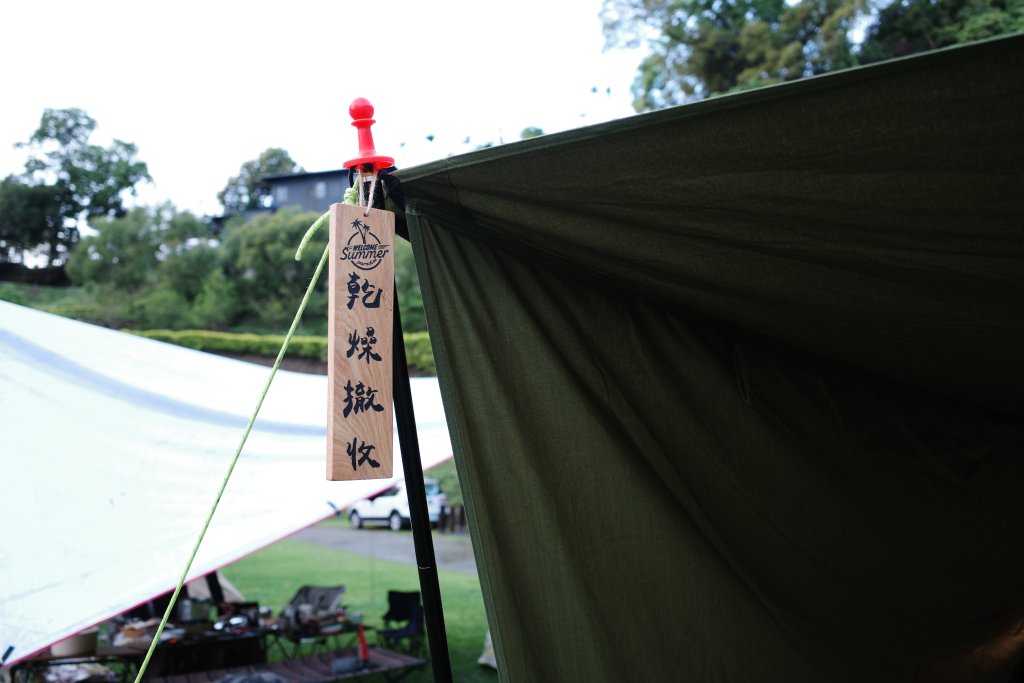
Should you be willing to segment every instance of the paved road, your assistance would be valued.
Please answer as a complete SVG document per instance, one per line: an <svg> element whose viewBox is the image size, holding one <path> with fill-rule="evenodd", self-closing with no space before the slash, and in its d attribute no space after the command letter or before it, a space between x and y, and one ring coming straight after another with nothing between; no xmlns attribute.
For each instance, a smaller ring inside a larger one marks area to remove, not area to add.
<svg viewBox="0 0 1024 683"><path fill-rule="evenodd" d="M399 532L375 528L356 530L334 524L320 524L298 532L293 538L379 559L410 564L416 564L412 533L407 531ZM451 536L434 532L433 539L436 561L440 570L476 575L477 571L472 548L468 535Z"/></svg>

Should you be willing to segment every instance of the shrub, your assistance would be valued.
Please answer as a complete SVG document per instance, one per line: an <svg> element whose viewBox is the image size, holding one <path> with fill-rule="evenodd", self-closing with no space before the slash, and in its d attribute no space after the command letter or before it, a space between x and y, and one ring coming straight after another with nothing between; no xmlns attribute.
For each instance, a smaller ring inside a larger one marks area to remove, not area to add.
<svg viewBox="0 0 1024 683"><path fill-rule="evenodd" d="M188 303L179 291L162 284L148 290L136 299L134 317L137 324L149 328L168 328L177 329L190 327L193 323Z"/></svg>
<svg viewBox="0 0 1024 683"><path fill-rule="evenodd" d="M27 301L21 290L14 285L5 283L5 284L0 285L0 300L6 301L14 304L23 305L27 305Z"/></svg>
<svg viewBox="0 0 1024 683"><path fill-rule="evenodd" d="M284 339L284 335L239 334L201 330L124 330L137 335L202 351L216 352L237 355L252 355L272 358L276 358ZM294 336L290 344L288 354L292 356L326 361L327 340L323 337Z"/></svg>
<svg viewBox="0 0 1024 683"><path fill-rule="evenodd" d="M246 333L232 333L201 330L161 330L123 330L129 333L202 351L239 355L251 355L272 358L276 358L284 339L284 335L269 335ZM405 333L405 341L410 375L436 375L429 338L426 332ZM326 362L328 350L327 337L297 335L292 338L287 355L291 357L307 358Z"/></svg>

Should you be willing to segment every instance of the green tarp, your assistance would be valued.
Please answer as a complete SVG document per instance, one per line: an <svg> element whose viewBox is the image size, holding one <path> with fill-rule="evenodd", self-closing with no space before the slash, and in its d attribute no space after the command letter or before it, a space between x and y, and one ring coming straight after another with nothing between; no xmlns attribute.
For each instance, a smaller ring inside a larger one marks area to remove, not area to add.
<svg viewBox="0 0 1024 683"><path fill-rule="evenodd" d="M468 155L399 173L405 204L501 677L513 681L816 681L1007 680L1024 644L1024 37L1013 37L703 102Z"/></svg>

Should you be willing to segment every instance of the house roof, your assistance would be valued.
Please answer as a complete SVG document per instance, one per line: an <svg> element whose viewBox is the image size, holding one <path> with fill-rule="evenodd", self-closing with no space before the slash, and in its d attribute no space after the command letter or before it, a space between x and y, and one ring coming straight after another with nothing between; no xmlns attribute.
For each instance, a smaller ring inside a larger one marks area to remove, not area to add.
<svg viewBox="0 0 1024 683"><path fill-rule="evenodd" d="M349 169L337 169L335 170L330 170L311 172L305 172L285 174L274 174L263 176L261 180L272 183L288 180L311 179L327 179L337 177L344 177L347 179L349 173Z"/></svg>

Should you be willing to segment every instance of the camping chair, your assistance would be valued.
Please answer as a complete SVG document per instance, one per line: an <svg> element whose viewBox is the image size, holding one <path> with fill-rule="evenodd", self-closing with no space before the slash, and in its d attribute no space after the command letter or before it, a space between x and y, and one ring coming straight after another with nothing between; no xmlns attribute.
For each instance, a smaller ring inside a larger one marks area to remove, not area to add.
<svg viewBox="0 0 1024 683"><path fill-rule="evenodd" d="M387 649L412 655L421 655L423 651L425 630L424 623L424 611L420 601L420 592L388 591L389 610L383 616L384 628L376 632L378 642Z"/></svg>
<svg viewBox="0 0 1024 683"><path fill-rule="evenodd" d="M334 623L337 616L342 610L341 602L347 587L339 584L338 586L302 586L282 610L276 642L286 657L294 657L298 655L303 645L312 645L314 650L326 647L331 631L324 628Z"/></svg>

